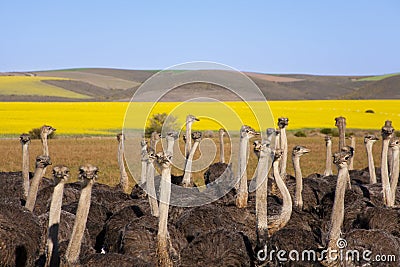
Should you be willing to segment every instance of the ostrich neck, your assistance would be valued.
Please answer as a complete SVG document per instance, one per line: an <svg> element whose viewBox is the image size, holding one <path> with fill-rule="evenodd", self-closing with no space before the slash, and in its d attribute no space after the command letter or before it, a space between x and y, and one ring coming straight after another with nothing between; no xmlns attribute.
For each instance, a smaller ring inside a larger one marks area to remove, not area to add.
<svg viewBox="0 0 400 267"><path fill-rule="evenodd" d="M332 155L332 142L327 142L326 145L326 168L324 174L324 176L328 176L333 174L332 169L332 159L331 161Z"/></svg>
<svg viewBox="0 0 400 267"><path fill-rule="evenodd" d="M159 220L159 224L157 236L157 247L159 256L159 260L160 266L172 266L172 262L169 256L168 250L169 240L169 236L167 227L168 219L168 214L170 198L171 188L171 172L170 167L163 166L161 171L160 198L160 205L159 209L160 213Z"/></svg>
<svg viewBox="0 0 400 267"><path fill-rule="evenodd" d="M373 148L373 143L367 142L365 146L366 146L366 150L368 159L368 165L370 177L370 184L378 183L377 182L377 181L375 169L373 155L372 146Z"/></svg>
<svg viewBox="0 0 400 267"><path fill-rule="evenodd" d="M46 259L48 264L46 266L54 266L50 263L58 260L52 257L56 257L58 250L58 230L60 222L61 210L62 203L63 193L65 183L62 179L54 188L53 194L52 196L49 214L48 232L47 243L47 255Z"/></svg>
<svg viewBox="0 0 400 267"><path fill-rule="evenodd" d="M257 176L256 180L257 184L256 195L256 209L257 231L257 235L260 243L263 238L267 232L268 228L268 224L267 219L268 219L267 212L267 189L268 177L267 179L268 171L268 157L260 155L257 168ZM264 244L259 244L262 245Z"/></svg>
<svg viewBox="0 0 400 267"><path fill-rule="evenodd" d="M300 156L296 155L297 156L293 156L292 161L293 159L293 165L295 172L296 184L295 201L295 205L299 207L302 207L303 205L302 195L303 185L303 179L300 166Z"/></svg>
<svg viewBox="0 0 400 267"><path fill-rule="evenodd" d="M79 261L79 257L82 240L86 226L88 215L90 209L91 197L91 193L94 180L90 180L86 186L81 190L81 195L79 201L72 233L65 255L68 263L73 264L77 263Z"/></svg>
<svg viewBox="0 0 400 267"><path fill-rule="evenodd" d="M147 149L147 145L143 145L141 149L141 178L140 183L143 184L146 182L147 172L147 164L148 158Z"/></svg>
<svg viewBox="0 0 400 267"><path fill-rule="evenodd" d="M354 153L353 155L350 159L349 164L349 170L353 170L354 168ZM354 136L351 140L351 145L349 145L355 149L355 138ZM352 152L355 153L355 151Z"/></svg>
<svg viewBox="0 0 400 267"><path fill-rule="evenodd" d="M185 156L188 157L190 153L192 146L191 132L192 122L187 122L186 125L186 135L185 152Z"/></svg>
<svg viewBox="0 0 400 267"><path fill-rule="evenodd" d="M171 138L167 137L167 153L171 156L173 156L173 153L174 141L175 143L174 138Z"/></svg>
<svg viewBox="0 0 400 267"><path fill-rule="evenodd" d="M199 144L199 141L195 141L193 146L186 161L185 168L185 170L183 180L182 182L184 186L189 186L191 181L191 177L192 163L195 152Z"/></svg>
<svg viewBox="0 0 400 267"><path fill-rule="evenodd" d="M29 190L28 197L26 202L25 207L32 212L33 212L34 207L36 200L38 189L41 179L43 176L44 168L40 167L37 167L35 170L34 176L32 179L31 184Z"/></svg>
<svg viewBox="0 0 400 267"><path fill-rule="evenodd" d="M394 206L395 202L395 198L396 194L398 181L399 175L399 148L394 148L396 149L392 149L392 168L390 184L391 191L392 197L391 206Z"/></svg>
<svg viewBox="0 0 400 267"><path fill-rule="evenodd" d="M383 140L382 149L381 169L381 173L383 192L383 197L384 203L386 206L390 206L391 196L391 192L389 180L388 165L388 157L387 159L388 152L388 148L390 140L391 139L385 139Z"/></svg>
<svg viewBox="0 0 400 267"><path fill-rule="evenodd" d="M150 207L151 209L151 213L153 216L158 217L159 215L159 210L156 193L155 187L155 183L154 179L155 169L153 164L153 160L148 160L147 164L147 168L146 191L148 195Z"/></svg>
<svg viewBox="0 0 400 267"><path fill-rule="evenodd" d="M29 185L30 187L29 180L29 152L28 145L27 143L22 145L22 158L23 156L22 164L22 168L23 184L23 188L24 192L23 192L25 199L27 198L29 190Z"/></svg>
<svg viewBox="0 0 400 267"><path fill-rule="evenodd" d="M345 128L343 124L339 124L338 126L339 138L339 150L340 152L345 145Z"/></svg>
<svg viewBox="0 0 400 267"><path fill-rule="evenodd" d="M283 151L280 168L280 174L282 178L283 179L285 180L286 173L287 159L288 147L287 142L286 129L284 128L281 129L280 138L280 149L284 150Z"/></svg>
<svg viewBox="0 0 400 267"><path fill-rule="evenodd" d="M224 143L223 134L221 134L219 135L220 151L220 163L225 163L224 150Z"/></svg>
<svg viewBox="0 0 400 267"><path fill-rule="evenodd" d="M118 161L120 172L120 185L123 191L126 192L128 191L128 176L125 168L124 161L124 145L122 139L119 144L118 151Z"/></svg>
<svg viewBox="0 0 400 267"><path fill-rule="evenodd" d="M292 200L289 192L285 184L280 175L279 168L279 161L275 161L273 164L273 168L274 176L276 183L282 195L282 203L283 201L282 209L280 214L276 216L271 216L270 219L269 230L269 234L271 235L277 231L285 226L290 219L290 218L292 211Z"/></svg>
<svg viewBox="0 0 400 267"><path fill-rule="evenodd" d="M49 152L48 145L47 135L43 135L41 138L43 151L43 155L48 156L49 156Z"/></svg>
<svg viewBox="0 0 400 267"><path fill-rule="evenodd" d="M339 168L336 188L334 202L331 217L331 226L329 236L328 248L333 249L337 249L337 240L339 239L341 232L341 227L343 223L344 217L344 206L345 192L348 173L347 167Z"/></svg>

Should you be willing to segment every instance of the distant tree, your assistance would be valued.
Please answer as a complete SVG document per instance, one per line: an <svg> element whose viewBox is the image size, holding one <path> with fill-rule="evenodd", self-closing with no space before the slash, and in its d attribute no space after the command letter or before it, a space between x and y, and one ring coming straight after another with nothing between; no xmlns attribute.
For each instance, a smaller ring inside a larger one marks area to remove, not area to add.
<svg viewBox="0 0 400 267"><path fill-rule="evenodd" d="M29 136L30 134L31 139L40 139L41 128L33 128L33 129L29 131ZM55 132L53 132L46 138L50 139L54 139L55 137Z"/></svg>
<svg viewBox="0 0 400 267"><path fill-rule="evenodd" d="M307 137L306 133L303 131L297 131L294 135L294 136L299 137Z"/></svg>
<svg viewBox="0 0 400 267"><path fill-rule="evenodd" d="M156 132L164 134L163 135L169 131L177 130L178 126L177 122L177 118L175 116L169 115L166 113L157 113L152 116L149 120L145 129L145 135L146 137L150 137L152 132Z"/></svg>

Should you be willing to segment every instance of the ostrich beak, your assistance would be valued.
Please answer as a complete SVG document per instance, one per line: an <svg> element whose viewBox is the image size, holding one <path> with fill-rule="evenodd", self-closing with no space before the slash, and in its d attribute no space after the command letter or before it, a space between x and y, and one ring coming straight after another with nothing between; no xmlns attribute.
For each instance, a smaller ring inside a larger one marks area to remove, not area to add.
<svg viewBox="0 0 400 267"><path fill-rule="evenodd" d="M195 118L196 121L201 121L197 118Z"/></svg>

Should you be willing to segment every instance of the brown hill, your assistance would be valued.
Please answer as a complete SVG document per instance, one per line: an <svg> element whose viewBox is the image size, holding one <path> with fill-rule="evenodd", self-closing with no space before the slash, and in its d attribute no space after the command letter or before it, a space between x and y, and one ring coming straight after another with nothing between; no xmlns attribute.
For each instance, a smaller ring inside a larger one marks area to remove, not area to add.
<svg viewBox="0 0 400 267"><path fill-rule="evenodd" d="M395 76L390 77L377 81L373 81L367 83L359 89L345 96L348 99L400 99L400 74Z"/></svg>

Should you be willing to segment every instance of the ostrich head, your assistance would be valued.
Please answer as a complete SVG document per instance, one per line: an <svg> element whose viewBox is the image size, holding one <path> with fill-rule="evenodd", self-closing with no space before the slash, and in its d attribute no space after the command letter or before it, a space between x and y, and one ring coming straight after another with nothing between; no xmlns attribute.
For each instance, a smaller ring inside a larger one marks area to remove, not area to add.
<svg viewBox="0 0 400 267"><path fill-rule="evenodd" d="M168 141L168 139L172 141L177 139L179 135L179 133L175 131L171 131L167 132L165 137Z"/></svg>
<svg viewBox="0 0 400 267"><path fill-rule="evenodd" d="M23 133L22 135L21 133L20 140L20 141L22 145L29 144L31 139L30 140L30 135L25 133Z"/></svg>
<svg viewBox="0 0 400 267"><path fill-rule="evenodd" d="M391 143L390 141L389 147L393 148L391 149L399 150L400 146L400 142L399 139L395 138L397 139L394 139Z"/></svg>
<svg viewBox="0 0 400 267"><path fill-rule="evenodd" d="M386 120L384 125L381 130L381 134L383 139L386 140L391 138L393 133L394 133L394 128L392 126L392 121L388 120Z"/></svg>
<svg viewBox="0 0 400 267"><path fill-rule="evenodd" d="M374 135L366 135L364 138L364 142L365 144L369 143L373 143L372 144L376 142L376 141L380 139Z"/></svg>
<svg viewBox="0 0 400 267"><path fill-rule="evenodd" d="M193 137L191 138L195 141L193 142L199 142L201 140L202 136L202 132L198 131L194 131L196 132L192 132L191 136Z"/></svg>
<svg viewBox="0 0 400 267"><path fill-rule="evenodd" d="M310 150L303 146L300 146L298 145L293 148L292 154L294 157L297 156L299 157L310 152Z"/></svg>
<svg viewBox="0 0 400 267"><path fill-rule="evenodd" d="M148 143L145 139L142 139L141 142L141 147L143 147L147 146L147 142Z"/></svg>
<svg viewBox="0 0 400 267"><path fill-rule="evenodd" d="M52 164L51 160L49 156L41 155L39 156L37 156L36 161L36 168L43 168L47 167L47 166Z"/></svg>
<svg viewBox="0 0 400 267"><path fill-rule="evenodd" d="M330 143L329 142L331 143L332 141L332 137L329 135L325 135L325 138L324 139L326 143Z"/></svg>
<svg viewBox="0 0 400 267"><path fill-rule="evenodd" d="M342 125L343 127L346 126L346 119L344 117L340 116L340 117L335 118L335 126L339 127L340 126Z"/></svg>
<svg viewBox="0 0 400 267"><path fill-rule="evenodd" d="M333 158L333 163L339 167L337 168L344 168L348 166L348 161L350 160L351 156L350 154L344 151L340 151L342 152L338 152L334 153Z"/></svg>
<svg viewBox="0 0 400 267"><path fill-rule="evenodd" d="M288 118L284 117L280 117L279 119L278 117L278 126L281 130L282 129L288 126L288 120L289 122Z"/></svg>
<svg viewBox="0 0 400 267"><path fill-rule="evenodd" d="M347 153L350 157L353 157L355 149L353 147L349 146L344 146L341 150L341 152Z"/></svg>
<svg viewBox="0 0 400 267"><path fill-rule="evenodd" d="M172 156L168 154L163 152L160 152L156 154L156 159L158 164L163 168L169 168L169 167L171 163Z"/></svg>
<svg viewBox="0 0 400 267"><path fill-rule="evenodd" d="M154 162L155 159L156 161L156 154L154 150L150 148L148 152L147 153L148 158L150 162Z"/></svg>
<svg viewBox="0 0 400 267"><path fill-rule="evenodd" d="M189 114L188 116L187 114L186 121L186 122L191 123L195 121L201 121L193 115Z"/></svg>
<svg viewBox="0 0 400 267"><path fill-rule="evenodd" d="M94 182L97 178L98 172L98 167L94 166L90 164L85 164L87 165L84 165L79 168L79 178L85 182L86 181L93 180Z"/></svg>
<svg viewBox="0 0 400 267"><path fill-rule="evenodd" d="M52 172L55 182L58 183L61 181L62 181L66 182L69 178L70 177L70 173L69 168L63 165L58 165L54 167Z"/></svg>
<svg viewBox="0 0 400 267"><path fill-rule="evenodd" d="M46 137L55 131L57 130L51 126L45 125L44 124L41 128L40 136L43 138L44 137Z"/></svg>
<svg viewBox="0 0 400 267"><path fill-rule="evenodd" d="M123 133L119 133L115 136L117 137L117 141L120 142L124 140L125 140L125 135Z"/></svg>
<svg viewBox="0 0 400 267"><path fill-rule="evenodd" d="M253 150L257 157L259 158L265 156L266 156L267 151L268 153L269 144L261 141L262 140L257 140L253 142Z"/></svg>
<svg viewBox="0 0 400 267"><path fill-rule="evenodd" d="M227 131L223 128L220 128L219 130L219 134L223 136L226 132Z"/></svg>
<svg viewBox="0 0 400 267"><path fill-rule="evenodd" d="M154 140L159 141L161 137L161 134L156 132L153 132L151 135L151 139Z"/></svg>
<svg viewBox="0 0 400 267"><path fill-rule="evenodd" d="M241 128L240 132L241 138L247 138L249 139L257 135L259 135L259 133L255 131L252 127L245 125L244 124Z"/></svg>
<svg viewBox="0 0 400 267"><path fill-rule="evenodd" d="M279 162L281 159L283 154L283 150L279 149L275 149L274 154L274 162Z"/></svg>

